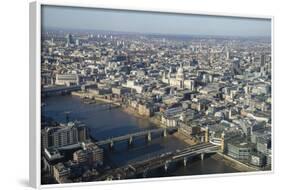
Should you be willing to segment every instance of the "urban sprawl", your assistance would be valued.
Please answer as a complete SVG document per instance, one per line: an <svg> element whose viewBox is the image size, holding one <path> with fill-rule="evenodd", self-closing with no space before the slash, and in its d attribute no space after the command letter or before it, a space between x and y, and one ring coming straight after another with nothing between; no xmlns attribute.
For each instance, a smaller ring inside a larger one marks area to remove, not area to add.
<svg viewBox="0 0 281 190"><path fill-rule="evenodd" d="M97 141L91 137L91 131L86 125L79 121L70 121L66 112L66 123L60 123L44 116L42 111L41 142L42 183L62 183L119 179L126 179L153 167L168 167L167 163L171 161L183 161L186 165L186 159L193 156L200 155L203 160L206 153L215 152L224 158L245 168L249 171L271 170L271 44L270 39L249 37L189 36L106 32L86 32L50 30L42 33L41 62L41 86L42 108L46 106L43 100L49 96L69 94L80 97L84 104L94 104L101 102L108 103L109 109L117 107L130 114L149 120L158 125L158 129L105 140ZM175 135L187 143L187 148L163 155L159 155L159 159L141 162L121 168L113 168L104 164L104 148L113 148L116 141L126 140L129 144L133 143L134 137L143 135L148 141L154 140L150 137L153 132L165 135Z"/></svg>

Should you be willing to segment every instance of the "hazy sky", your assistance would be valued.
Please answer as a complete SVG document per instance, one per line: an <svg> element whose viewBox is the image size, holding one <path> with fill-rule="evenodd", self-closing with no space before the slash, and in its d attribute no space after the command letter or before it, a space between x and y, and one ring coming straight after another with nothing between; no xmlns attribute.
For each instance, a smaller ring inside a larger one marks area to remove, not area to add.
<svg viewBox="0 0 281 190"><path fill-rule="evenodd" d="M43 6L42 11L42 27L47 28L74 29L84 29L103 30L116 31L150 33L175 34L198 35L218 35L241 36L271 36L271 21L268 19L252 19L228 17L205 16L191 15L168 14L144 12L124 11L96 9L81 8L63 7L47 6Z"/></svg>

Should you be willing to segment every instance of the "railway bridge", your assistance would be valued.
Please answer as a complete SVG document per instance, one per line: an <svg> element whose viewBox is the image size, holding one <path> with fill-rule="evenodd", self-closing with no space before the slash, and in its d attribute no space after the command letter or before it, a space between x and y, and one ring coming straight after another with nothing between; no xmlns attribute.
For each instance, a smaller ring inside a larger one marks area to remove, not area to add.
<svg viewBox="0 0 281 190"><path fill-rule="evenodd" d="M60 95L72 93L70 92L75 91L81 90L81 85L74 85L72 86L60 86L44 88L41 89L41 95L44 96Z"/></svg>
<svg viewBox="0 0 281 190"><path fill-rule="evenodd" d="M169 167L170 164L174 162L182 162L184 166L186 166L191 157L200 156L203 161L205 154L215 153L219 151L220 147L216 145L209 143L202 143L200 144L194 145L181 150L178 150L174 152L163 153L163 154L152 157L145 160L138 161L129 163L126 166L117 168L106 172L104 175L100 176L98 180L124 179L132 177L138 174L142 174L144 178L145 177L149 171L158 168L162 167L167 171Z"/></svg>

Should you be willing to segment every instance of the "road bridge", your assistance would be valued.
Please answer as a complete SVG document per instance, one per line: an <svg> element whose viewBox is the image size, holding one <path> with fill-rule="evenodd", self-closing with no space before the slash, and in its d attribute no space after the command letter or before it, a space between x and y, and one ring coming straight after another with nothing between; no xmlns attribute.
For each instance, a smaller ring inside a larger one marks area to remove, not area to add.
<svg viewBox="0 0 281 190"><path fill-rule="evenodd" d="M165 138L170 131L174 131L178 129L177 127L171 127L167 128L160 128L147 130L134 133L128 134L121 136L111 138L103 140L96 142L96 143L98 146L109 145L110 148L113 148L115 143L121 141L127 141L129 146L133 144L133 140L138 137L143 136L145 137L147 141L151 141L152 139L152 134L158 133L162 134L163 138L164 136Z"/></svg>

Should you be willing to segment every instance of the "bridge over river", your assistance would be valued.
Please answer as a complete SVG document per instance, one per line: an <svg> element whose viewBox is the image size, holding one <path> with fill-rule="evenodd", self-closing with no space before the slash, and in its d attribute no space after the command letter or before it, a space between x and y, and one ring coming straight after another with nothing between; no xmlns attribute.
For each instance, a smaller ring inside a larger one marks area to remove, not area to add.
<svg viewBox="0 0 281 190"><path fill-rule="evenodd" d="M163 128L151 129L137 132L128 134L121 136L114 137L103 140L102 140L95 142L94 143L99 146L109 145L110 150L111 149L113 148L115 143L123 141L128 141L128 145L132 145L135 138L142 137L144 137L148 140L146 141L151 141L152 139L152 134L162 134L163 137L165 137L170 133L177 130L179 128L175 127L171 127L167 128ZM69 145L57 148L59 150L69 150L83 147L82 143L77 143L75 144Z"/></svg>
<svg viewBox="0 0 281 190"><path fill-rule="evenodd" d="M215 153L219 150L219 146L209 143L202 143L200 144L194 145L181 150L178 150L174 152L170 152L159 155L154 156L145 160L137 161L129 163L125 166L114 169L107 171L104 175L100 176L97 180L101 180L124 179L132 177L133 177L138 174L142 174L145 177L147 173L151 170L162 167L167 171L170 163L182 161L185 167L187 164L188 160L192 157L200 155L202 160L204 159L204 155L207 154L211 153Z"/></svg>
<svg viewBox="0 0 281 190"><path fill-rule="evenodd" d="M166 137L169 132L175 131L179 128L175 127L171 127L167 128L160 128L147 130L134 133L128 134L121 136L110 138L96 142L95 144L100 145L98 146L109 145L110 148L113 148L114 144L115 143L119 141L128 141L128 145L132 145L133 143L134 138L140 137L143 136L148 140L146 141L151 141L152 139L152 134L158 133L162 134L163 137Z"/></svg>
<svg viewBox="0 0 281 190"><path fill-rule="evenodd" d="M71 86L58 86L43 88L41 90L41 95L44 96L59 95L68 94L74 91L82 90L81 89L81 85L75 85Z"/></svg>

